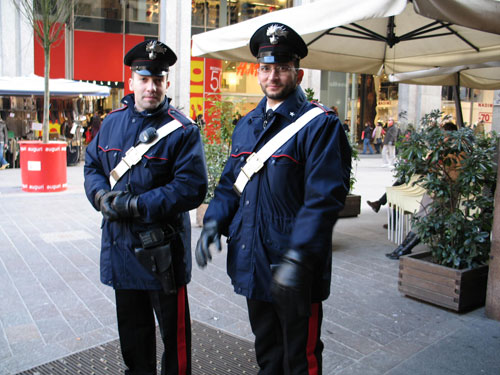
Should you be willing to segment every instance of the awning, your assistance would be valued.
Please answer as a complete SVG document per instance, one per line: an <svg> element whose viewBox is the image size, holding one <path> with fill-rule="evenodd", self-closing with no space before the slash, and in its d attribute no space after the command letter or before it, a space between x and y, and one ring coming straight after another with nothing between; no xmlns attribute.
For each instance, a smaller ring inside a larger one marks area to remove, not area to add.
<svg viewBox="0 0 500 375"><path fill-rule="evenodd" d="M280 22L288 25L300 34L308 45L309 55L301 61L301 67L343 72L374 74L389 74L428 69L438 67L480 63L500 60L500 2L494 0L387 0L320 0L312 3L269 13L243 22L193 36L192 55L237 61L255 62L255 58L250 54L248 43L251 36L259 27L267 23Z"/></svg>
<svg viewBox="0 0 500 375"><path fill-rule="evenodd" d="M110 93L110 88L106 86L102 86L90 83L63 79L50 79L49 84L49 88L51 97L88 96L96 96L107 97ZM34 75L27 77L0 77L0 96L21 96L44 95L44 77Z"/></svg>

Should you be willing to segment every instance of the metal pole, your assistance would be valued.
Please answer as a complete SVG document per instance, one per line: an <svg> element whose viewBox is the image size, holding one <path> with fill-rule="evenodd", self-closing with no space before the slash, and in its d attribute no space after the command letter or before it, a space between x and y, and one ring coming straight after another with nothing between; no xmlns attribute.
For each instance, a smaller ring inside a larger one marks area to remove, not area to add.
<svg viewBox="0 0 500 375"><path fill-rule="evenodd" d="M458 71L457 76L457 84L453 86L454 100L455 101L456 113L457 126L460 128L463 127L463 118L461 105L460 94L460 74Z"/></svg>
<svg viewBox="0 0 500 375"><path fill-rule="evenodd" d="M357 74L353 72L352 76L351 87L351 129L350 133L351 137L351 141L352 143L356 139L357 131L356 121L357 117Z"/></svg>

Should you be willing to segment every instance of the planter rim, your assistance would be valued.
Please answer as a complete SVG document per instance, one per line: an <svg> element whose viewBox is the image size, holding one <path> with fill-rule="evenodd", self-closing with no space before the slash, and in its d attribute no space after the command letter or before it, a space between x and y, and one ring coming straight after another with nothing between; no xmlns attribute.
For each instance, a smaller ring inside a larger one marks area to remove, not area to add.
<svg viewBox="0 0 500 375"><path fill-rule="evenodd" d="M49 141L48 143L44 143L40 140L21 140L17 143L22 144L38 144L42 145L49 144L62 144L66 145L68 143L65 141Z"/></svg>
<svg viewBox="0 0 500 375"><path fill-rule="evenodd" d="M431 250L412 254L410 254L400 258L400 261L406 258L414 259L429 263L430 264L438 267L442 267L453 271L459 272L463 272L471 270L480 269L478 268L488 267L488 265L486 264L481 265L477 267L471 268L467 268L459 269L435 263L425 258L431 257L432 253Z"/></svg>

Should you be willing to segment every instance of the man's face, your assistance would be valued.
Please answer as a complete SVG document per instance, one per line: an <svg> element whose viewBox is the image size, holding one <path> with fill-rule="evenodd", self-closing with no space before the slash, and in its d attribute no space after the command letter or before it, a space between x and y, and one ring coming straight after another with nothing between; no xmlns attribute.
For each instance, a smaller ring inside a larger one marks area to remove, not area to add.
<svg viewBox="0 0 500 375"><path fill-rule="evenodd" d="M304 72L301 70L296 70L293 62L289 62L287 63L267 64L261 63L258 70L258 75L259 83L264 93L268 99L269 104L272 105L276 104L285 100L288 96L297 86L302 80Z"/></svg>
<svg viewBox="0 0 500 375"><path fill-rule="evenodd" d="M167 76L143 76L135 72L132 72L132 76L129 80L129 89L135 93L135 107L138 112L146 111L153 111L162 103L165 98L167 89L170 83L167 80Z"/></svg>

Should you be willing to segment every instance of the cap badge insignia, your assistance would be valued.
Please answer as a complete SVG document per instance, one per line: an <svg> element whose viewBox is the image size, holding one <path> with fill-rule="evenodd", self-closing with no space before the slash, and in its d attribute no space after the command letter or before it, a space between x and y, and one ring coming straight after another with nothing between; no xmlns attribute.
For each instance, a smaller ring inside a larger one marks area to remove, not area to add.
<svg viewBox="0 0 500 375"><path fill-rule="evenodd" d="M284 37L286 38L288 33L283 26L277 25L275 24L268 27L266 34L269 38L271 44L278 44L278 41L280 37Z"/></svg>
<svg viewBox="0 0 500 375"><path fill-rule="evenodd" d="M149 54L149 59L153 60L156 59L158 53L164 53L166 52L166 48L162 46L156 41L150 41L146 46L146 52L150 53Z"/></svg>

